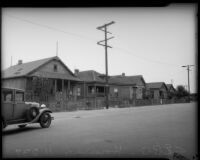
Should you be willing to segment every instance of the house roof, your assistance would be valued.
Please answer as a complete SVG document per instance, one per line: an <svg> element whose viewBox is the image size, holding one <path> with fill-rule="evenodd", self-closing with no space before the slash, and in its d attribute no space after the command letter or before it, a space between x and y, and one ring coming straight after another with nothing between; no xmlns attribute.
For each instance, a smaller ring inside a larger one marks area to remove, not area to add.
<svg viewBox="0 0 200 160"><path fill-rule="evenodd" d="M147 87L147 88L152 89L159 89L164 85L167 90L167 87L165 83L163 82L152 82L150 83L146 83Z"/></svg>
<svg viewBox="0 0 200 160"><path fill-rule="evenodd" d="M142 75L129 76L125 76L119 75L117 76L111 76L109 79L109 83L113 84L115 83L119 84L132 85L137 85L135 86L139 85L141 81L145 84L145 82Z"/></svg>
<svg viewBox="0 0 200 160"><path fill-rule="evenodd" d="M40 68L42 66L53 60L57 60L61 62L66 69L67 70L68 70L71 75L67 75L69 76L64 78L67 79L79 80L69 69L61 60L59 57L55 56L53 57L47 58L38 60L25 63L15 65L8 68L2 71L2 77L3 79L14 78L19 77L28 76L36 70ZM48 78L60 78L55 76L55 74L52 75L50 74L47 75L47 72L46 75ZM53 76L55 77L51 77ZM58 76L58 73L57 74Z"/></svg>
<svg viewBox="0 0 200 160"><path fill-rule="evenodd" d="M77 74L77 77L81 79L82 81L91 82L96 82L105 83L105 80L99 76L103 75L93 70L88 70L86 71L82 71Z"/></svg>
<svg viewBox="0 0 200 160"><path fill-rule="evenodd" d="M171 88L175 91L176 90L172 84L166 84L166 85L169 91Z"/></svg>

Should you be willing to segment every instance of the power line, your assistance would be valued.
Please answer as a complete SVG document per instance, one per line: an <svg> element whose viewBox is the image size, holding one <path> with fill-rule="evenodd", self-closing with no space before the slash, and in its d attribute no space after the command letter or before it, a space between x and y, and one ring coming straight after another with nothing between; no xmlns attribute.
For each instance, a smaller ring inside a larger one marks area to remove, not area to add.
<svg viewBox="0 0 200 160"><path fill-rule="evenodd" d="M158 63L163 65L167 65L173 67L177 67L178 65L168 63L155 60L154 60L144 57L138 55L133 53L133 52L127 50L119 47L114 47L118 50L120 50L127 54L131 55L139 59L141 59L149 62Z"/></svg>
<svg viewBox="0 0 200 160"><path fill-rule="evenodd" d="M30 21L30 20L23 19L15 16L6 14L6 16L16 19L20 20L21 21L22 21L35 25L42 27L47 28L51 30L61 32L69 35L74 36L85 39L92 41L97 41L91 38L89 38L79 34L69 32L56 28L46 25Z"/></svg>
<svg viewBox="0 0 200 160"><path fill-rule="evenodd" d="M63 30L46 25L37 23L36 22L32 22L32 21L21 18L11 15L5 14L6 16L22 21L35 25L45 28L55 31L64 33L69 35L78 37L84 39L86 39L92 42L96 42L97 40L93 38L84 36L79 34L74 33L65 31ZM119 47L115 47L115 49L123 52L123 53L131 55L139 59L140 59L150 62L159 64L163 65L167 65L171 67L178 67L178 65L167 63L159 61L154 60L144 57L138 55L133 53L132 51L127 51L129 50L125 49ZM103 45L99 43L104 41L105 40L98 42L99 45ZM109 46L107 47L111 48L113 47ZM107 33L108 33L112 34L111 33L107 31ZM112 37L108 39L114 38ZM103 31L105 30L100 29Z"/></svg>

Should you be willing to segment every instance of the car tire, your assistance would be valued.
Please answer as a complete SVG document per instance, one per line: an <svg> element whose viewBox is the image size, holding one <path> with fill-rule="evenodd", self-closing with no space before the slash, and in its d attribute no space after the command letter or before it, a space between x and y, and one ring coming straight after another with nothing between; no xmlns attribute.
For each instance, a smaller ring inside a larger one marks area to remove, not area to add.
<svg viewBox="0 0 200 160"><path fill-rule="evenodd" d="M32 121L39 113L39 109L36 107L32 107L28 109L26 114L26 118L28 122Z"/></svg>
<svg viewBox="0 0 200 160"><path fill-rule="evenodd" d="M41 127L44 128L49 128L49 127L51 123L51 117L50 113L46 112L44 112L40 117L39 122Z"/></svg>
<svg viewBox="0 0 200 160"><path fill-rule="evenodd" d="M25 128L27 126L25 125L18 125L19 128Z"/></svg>

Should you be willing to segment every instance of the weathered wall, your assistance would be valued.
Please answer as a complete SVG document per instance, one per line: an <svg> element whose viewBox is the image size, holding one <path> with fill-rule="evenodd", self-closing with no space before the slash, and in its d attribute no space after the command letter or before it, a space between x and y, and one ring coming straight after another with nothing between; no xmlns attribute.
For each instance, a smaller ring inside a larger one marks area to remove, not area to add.
<svg viewBox="0 0 200 160"><path fill-rule="evenodd" d="M159 99L160 97L160 95L159 90L154 90L154 99Z"/></svg>
<svg viewBox="0 0 200 160"><path fill-rule="evenodd" d="M25 90L26 88L26 78L14 78L12 79L6 79L2 80L2 86L5 87L11 87Z"/></svg>
<svg viewBox="0 0 200 160"><path fill-rule="evenodd" d="M128 86L124 86L110 85L110 91L109 89L110 95L110 97L116 97L114 96L115 94L114 90L117 89L118 89L118 97L124 99L131 99L133 96L133 92L132 87Z"/></svg>
<svg viewBox="0 0 200 160"><path fill-rule="evenodd" d="M58 61L56 60L52 60L54 61L51 61L38 69L38 70L31 74L33 75L37 75L43 72L55 73L58 73L65 74L66 76L71 75L69 71ZM55 72L54 69L54 65L57 65L57 71Z"/></svg>
<svg viewBox="0 0 200 160"><path fill-rule="evenodd" d="M139 86L136 90L136 99L143 99L143 86Z"/></svg>

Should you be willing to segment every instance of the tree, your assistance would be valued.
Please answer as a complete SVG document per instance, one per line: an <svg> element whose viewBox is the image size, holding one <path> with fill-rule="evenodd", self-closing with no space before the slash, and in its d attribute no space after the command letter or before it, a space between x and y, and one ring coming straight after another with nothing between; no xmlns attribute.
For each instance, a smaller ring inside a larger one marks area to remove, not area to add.
<svg viewBox="0 0 200 160"><path fill-rule="evenodd" d="M187 97L189 94L187 90L185 89L183 85L178 85L180 86L177 86L176 90L176 94L175 94L177 98Z"/></svg>

